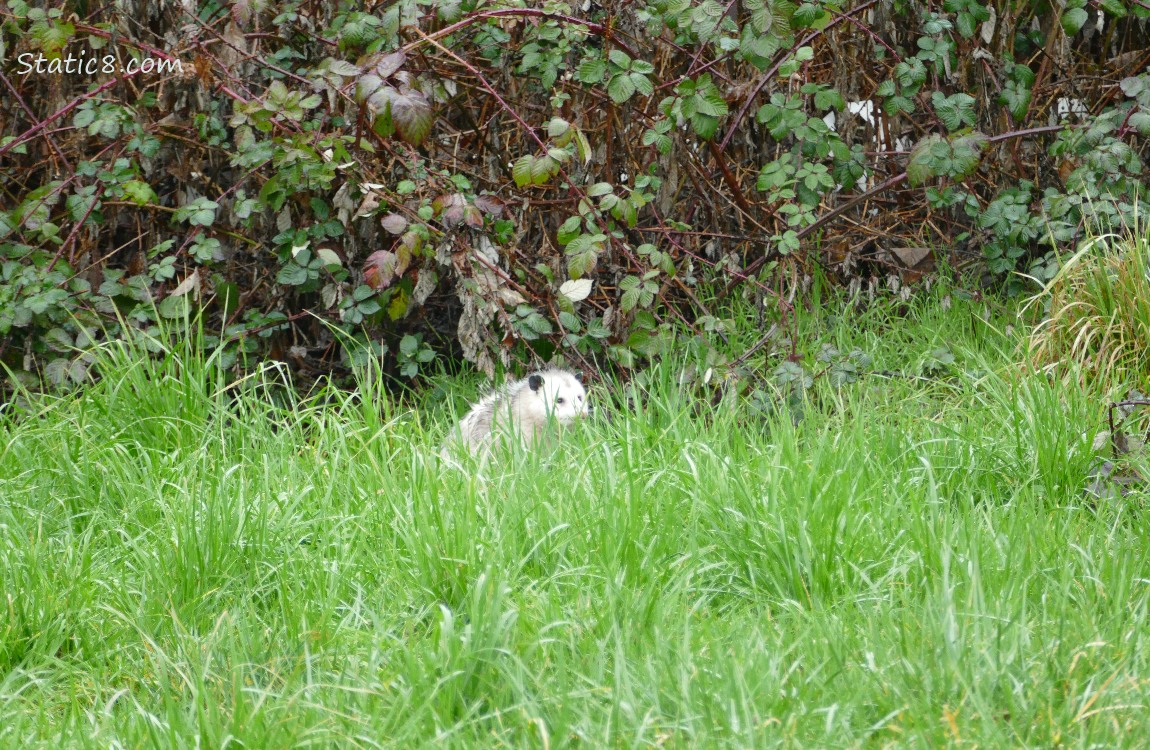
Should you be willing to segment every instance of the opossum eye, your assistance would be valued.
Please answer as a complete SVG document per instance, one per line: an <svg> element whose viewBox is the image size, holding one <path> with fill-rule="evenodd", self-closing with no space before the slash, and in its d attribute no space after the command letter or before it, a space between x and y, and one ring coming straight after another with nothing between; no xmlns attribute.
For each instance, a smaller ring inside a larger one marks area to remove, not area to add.
<svg viewBox="0 0 1150 750"><path fill-rule="evenodd" d="M556 403L560 405L564 404L565 403L565 399L561 397L556 399Z"/></svg>

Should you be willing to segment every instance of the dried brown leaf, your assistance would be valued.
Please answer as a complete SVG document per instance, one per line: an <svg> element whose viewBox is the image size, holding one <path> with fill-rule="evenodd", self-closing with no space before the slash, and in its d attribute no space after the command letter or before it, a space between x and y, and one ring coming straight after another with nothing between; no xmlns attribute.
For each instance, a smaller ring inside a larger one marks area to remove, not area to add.
<svg viewBox="0 0 1150 750"><path fill-rule="evenodd" d="M477 196L473 204L481 211L497 218L502 216L505 204L502 200L495 196L488 194Z"/></svg>

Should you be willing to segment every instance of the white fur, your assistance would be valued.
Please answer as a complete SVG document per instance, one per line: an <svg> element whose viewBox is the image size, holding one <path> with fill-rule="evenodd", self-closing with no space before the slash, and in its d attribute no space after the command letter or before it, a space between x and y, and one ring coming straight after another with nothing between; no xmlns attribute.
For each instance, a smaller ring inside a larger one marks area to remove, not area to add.
<svg viewBox="0 0 1150 750"><path fill-rule="evenodd" d="M441 449L441 455L448 460L457 445L462 445L469 452L485 458L489 456L496 443L502 439L518 440L524 447L528 447L543 437L552 421L563 428L588 413L587 397L583 385L571 373L556 369L545 369L506 385L488 394L476 403L448 437Z"/></svg>

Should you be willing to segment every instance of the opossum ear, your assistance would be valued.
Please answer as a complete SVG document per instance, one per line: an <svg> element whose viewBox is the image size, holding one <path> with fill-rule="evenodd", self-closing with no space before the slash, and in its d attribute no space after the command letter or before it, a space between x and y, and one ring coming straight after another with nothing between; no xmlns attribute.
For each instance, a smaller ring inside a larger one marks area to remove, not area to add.
<svg viewBox="0 0 1150 750"><path fill-rule="evenodd" d="M582 371L576 371L573 375L577 383L584 384L584 375Z"/></svg>
<svg viewBox="0 0 1150 750"><path fill-rule="evenodd" d="M532 391L537 391L543 386L543 376L536 374L529 376L528 381L529 386Z"/></svg>

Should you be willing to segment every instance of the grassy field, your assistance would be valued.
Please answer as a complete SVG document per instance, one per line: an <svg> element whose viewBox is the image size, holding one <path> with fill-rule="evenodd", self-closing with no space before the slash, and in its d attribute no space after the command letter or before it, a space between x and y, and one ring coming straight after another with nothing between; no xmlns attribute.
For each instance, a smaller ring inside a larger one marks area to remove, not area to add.
<svg viewBox="0 0 1150 750"><path fill-rule="evenodd" d="M1021 367L1009 318L957 298L945 309L938 293L898 317L883 303L860 315L835 308L801 315L797 339L812 357L825 343L874 356L874 367L913 377L868 376L837 389L820 377L802 411L695 402L677 387L679 372L695 361L689 342L651 371L638 408L604 384L592 390L600 412L553 455L519 455L481 481L438 469L434 447L480 382L446 383L415 404L388 403L369 382L366 401L340 393L293 404L258 377L224 393L209 364L186 353L152 361L121 348L103 352L105 379L78 396L42 399L0 412L0 747L332 747L789 747L1145 747L1150 733L1150 510L1145 492L1099 501L1087 497L1094 434L1104 423L1106 397ZM750 320L734 320L730 350L750 345L759 332ZM941 346L955 358L931 377L916 377Z"/></svg>

